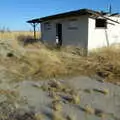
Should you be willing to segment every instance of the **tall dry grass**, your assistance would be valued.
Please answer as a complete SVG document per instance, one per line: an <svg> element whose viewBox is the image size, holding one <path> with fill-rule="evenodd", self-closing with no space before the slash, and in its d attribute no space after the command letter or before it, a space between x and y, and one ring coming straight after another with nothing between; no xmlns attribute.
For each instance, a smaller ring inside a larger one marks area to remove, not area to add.
<svg viewBox="0 0 120 120"><path fill-rule="evenodd" d="M120 46L109 46L111 47L106 47L98 49L92 52L89 57L89 61L91 61L92 62L93 60L93 63L90 68L94 70L96 74L104 78L106 78L106 80L113 82L118 82L116 81L120 82L119 78L120 80Z"/></svg>
<svg viewBox="0 0 120 120"><path fill-rule="evenodd" d="M17 37L22 35L27 36L33 36L33 32L31 31L11 31L7 32L0 32L0 41L1 39L6 40L17 39ZM38 38L40 38L40 32L36 32L37 39Z"/></svg>
<svg viewBox="0 0 120 120"><path fill-rule="evenodd" d="M58 77L72 75L70 76L77 75L90 75L90 76L98 74L101 78L102 77L111 82L119 82L120 76L120 47L112 46L105 48L100 48L90 52L88 57L84 57L86 56L81 56L81 49L71 46L63 48L59 50L55 49L51 49L47 47L41 43L35 43L24 46L21 46L15 39L11 42L8 42L5 40L2 41L2 45L1 43L0 46L5 53L1 53L0 52L1 56L7 56L7 53L11 52L13 55L13 57L5 57L1 57L0 62L0 68L5 68L3 69L7 71L6 74L10 73L8 74L11 78L16 78L13 80L20 80L17 78L23 79L27 79L31 77L33 80L43 78Z"/></svg>

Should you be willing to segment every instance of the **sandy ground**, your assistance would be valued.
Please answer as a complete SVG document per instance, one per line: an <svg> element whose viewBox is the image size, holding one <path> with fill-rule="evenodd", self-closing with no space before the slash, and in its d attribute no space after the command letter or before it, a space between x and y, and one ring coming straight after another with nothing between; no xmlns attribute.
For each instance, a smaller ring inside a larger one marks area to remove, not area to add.
<svg viewBox="0 0 120 120"><path fill-rule="evenodd" d="M72 89L78 92L80 97L80 104L75 104L64 102L65 101L64 97L61 97L62 105L62 114L66 116L69 115L74 116L77 118L74 120L120 120L120 86L115 85L110 83L102 82L97 78L81 77L75 77L73 78L59 79L60 83L68 86ZM20 92L20 95L24 97L28 100L28 104L33 111L44 114L45 118L45 120L52 120L52 113L53 111L51 107L52 99L49 95L49 92L42 89L41 90L41 86L46 86L49 81L50 80L46 80L46 81L35 82L31 81L24 81L20 83L8 84L8 85L5 83L4 82L0 84L0 88L3 89L14 89ZM104 117L99 116L97 113L97 112L94 114L90 114L86 113L85 109L84 109L86 105L90 106L94 109L99 112L104 113ZM109 92L106 94L102 93L101 91L105 89L107 89Z"/></svg>

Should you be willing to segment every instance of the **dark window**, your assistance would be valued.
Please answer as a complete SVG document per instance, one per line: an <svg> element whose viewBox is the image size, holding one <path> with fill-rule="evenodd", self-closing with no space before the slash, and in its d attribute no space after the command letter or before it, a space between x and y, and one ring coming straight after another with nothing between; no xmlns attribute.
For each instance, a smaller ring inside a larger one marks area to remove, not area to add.
<svg viewBox="0 0 120 120"><path fill-rule="evenodd" d="M72 29L70 30L74 29L72 30L77 29L78 29L78 20L76 19L72 19L67 22L69 22L68 25L68 29Z"/></svg>
<svg viewBox="0 0 120 120"><path fill-rule="evenodd" d="M52 26L51 25L49 22L45 22L47 23L44 23L44 26L45 30L50 30Z"/></svg>
<svg viewBox="0 0 120 120"><path fill-rule="evenodd" d="M96 19L96 28L107 28L107 20L103 19Z"/></svg>

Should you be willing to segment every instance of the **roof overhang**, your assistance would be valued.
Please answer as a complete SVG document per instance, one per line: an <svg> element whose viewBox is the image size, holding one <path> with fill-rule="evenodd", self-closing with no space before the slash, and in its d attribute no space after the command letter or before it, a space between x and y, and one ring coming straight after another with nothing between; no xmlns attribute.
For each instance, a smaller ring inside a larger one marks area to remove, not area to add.
<svg viewBox="0 0 120 120"><path fill-rule="evenodd" d="M87 15L88 14L89 15L94 13L99 14L101 13L91 10L85 9L79 9L81 10L77 10L64 13L54 15L40 18L34 19L27 21L29 23L40 23L44 21L50 20L63 18L67 17L76 16Z"/></svg>
<svg viewBox="0 0 120 120"><path fill-rule="evenodd" d="M33 19L26 22L28 23L41 23L41 21L39 17L38 19Z"/></svg>
<svg viewBox="0 0 120 120"><path fill-rule="evenodd" d="M32 24L44 22L50 20L58 19L63 18L75 16L79 16L86 15L92 16L92 15L96 17L97 19L97 17L101 17L105 19L109 20L116 23L120 24L120 23L109 18L104 15L108 14L104 12L93 11L95 10L83 9L79 9L81 10L77 10L64 13L54 15L40 18L34 19L27 21L29 23L34 23Z"/></svg>

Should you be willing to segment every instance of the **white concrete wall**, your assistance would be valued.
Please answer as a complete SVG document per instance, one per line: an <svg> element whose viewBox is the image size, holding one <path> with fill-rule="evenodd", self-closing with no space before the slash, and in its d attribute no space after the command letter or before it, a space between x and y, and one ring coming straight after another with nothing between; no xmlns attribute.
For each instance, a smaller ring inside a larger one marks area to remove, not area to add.
<svg viewBox="0 0 120 120"><path fill-rule="evenodd" d="M120 24L113 22L112 22L108 20L107 19L108 24L107 25L107 29L99 28L95 28L95 19L91 18L89 18L89 23L88 34L89 32L88 37L88 50L91 50L92 49L101 47L110 45L120 43ZM116 21L119 21L120 23L120 18L116 17L110 17L110 19L112 19Z"/></svg>
<svg viewBox="0 0 120 120"><path fill-rule="evenodd" d="M47 30L47 32L44 28L44 24L43 26L44 23L41 24L42 36L42 40L46 41L46 42L51 44L55 44L56 34L56 23L61 23L62 25L62 34L63 46L67 45L71 45L82 46L82 47L87 48L88 34L88 16L81 16L79 17L71 17L62 19L52 20L47 22L50 22L52 24L52 28L51 30ZM77 19L77 29L69 29L69 23L71 19Z"/></svg>

